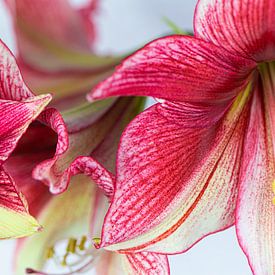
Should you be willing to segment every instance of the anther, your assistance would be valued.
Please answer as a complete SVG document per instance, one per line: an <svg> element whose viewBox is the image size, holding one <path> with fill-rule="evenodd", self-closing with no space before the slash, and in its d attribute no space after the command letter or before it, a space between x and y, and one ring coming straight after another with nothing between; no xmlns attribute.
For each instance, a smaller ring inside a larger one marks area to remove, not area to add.
<svg viewBox="0 0 275 275"><path fill-rule="evenodd" d="M46 252L46 259L52 259L54 257L55 253L54 247L49 247L47 251Z"/></svg>
<svg viewBox="0 0 275 275"><path fill-rule="evenodd" d="M73 238L70 238L66 249L67 253L72 253L73 255L76 251L77 240Z"/></svg>
<svg viewBox="0 0 275 275"><path fill-rule="evenodd" d="M87 241L87 237L85 236L83 236L80 241L79 246L78 244L78 248L80 251L84 251L85 249L85 245Z"/></svg>
<svg viewBox="0 0 275 275"><path fill-rule="evenodd" d="M101 242L101 238L96 237L92 239L94 243L95 248L99 248Z"/></svg>

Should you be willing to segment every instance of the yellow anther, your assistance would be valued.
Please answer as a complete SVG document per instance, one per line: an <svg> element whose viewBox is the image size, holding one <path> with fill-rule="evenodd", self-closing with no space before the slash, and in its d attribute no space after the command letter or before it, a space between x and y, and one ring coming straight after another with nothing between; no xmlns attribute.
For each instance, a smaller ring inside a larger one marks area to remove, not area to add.
<svg viewBox="0 0 275 275"><path fill-rule="evenodd" d="M101 239L101 238L96 237L91 240L93 240L95 245L100 245Z"/></svg>
<svg viewBox="0 0 275 275"><path fill-rule="evenodd" d="M74 254L76 252L77 240L73 238L70 238L66 249L67 253L71 253Z"/></svg>
<svg viewBox="0 0 275 275"><path fill-rule="evenodd" d="M66 265L67 267L67 258L69 254L68 251L63 257L63 259L61 263L61 265L65 267Z"/></svg>
<svg viewBox="0 0 275 275"><path fill-rule="evenodd" d="M78 246L79 250L84 251L85 249L85 245L87 241L87 237L85 236L83 236L80 240L80 242Z"/></svg>
<svg viewBox="0 0 275 275"><path fill-rule="evenodd" d="M55 253L54 247L49 247L46 252L46 259L50 259L54 257Z"/></svg>

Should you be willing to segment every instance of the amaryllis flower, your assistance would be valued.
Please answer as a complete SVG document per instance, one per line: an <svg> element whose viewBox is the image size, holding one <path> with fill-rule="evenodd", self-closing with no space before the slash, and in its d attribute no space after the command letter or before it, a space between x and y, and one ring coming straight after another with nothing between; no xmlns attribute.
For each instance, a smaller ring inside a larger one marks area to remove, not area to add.
<svg viewBox="0 0 275 275"><path fill-rule="evenodd" d="M25 80L32 89L41 93L51 90L54 94L54 102L55 106L62 100L58 106L63 110L67 110L69 106L74 106L85 103L85 95L92 85L107 76L120 59L118 57L102 56L98 56L92 52L91 48L93 47L95 40L95 25L92 20L94 16L98 2L97 0L89 0L85 6L80 9L73 8L68 0L59 0L55 1L45 0L36 1L26 0L6 0L13 19L17 45L17 57L19 65Z"/></svg>
<svg viewBox="0 0 275 275"><path fill-rule="evenodd" d="M16 274L21 275L25 274L25 270L30 274L58 274L58 272L50 271L58 269L63 274L74 274L89 270L93 268L96 274L108 274L112 275L133 274L148 275L146 274L164 275L169 274L169 268L167 256L148 252L121 254L100 249L96 249L93 245L100 242L99 235L100 237L104 217L109 205L109 201L113 195L112 176L109 172L106 173L99 164L88 157L79 157L72 165L73 169L72 174L84 174L98 180L98 177L104 178L104 182L97 187L89 178L83 175L78 175L73 178L70 186L67 191L60 195L51 198L41 211L38 216L39 221L44 225L44 230L39 234L20 242L17 249L16 266Z"/></svg>
<svg viewBox="0 0 275 275"><path fill-rule="evenodd" d="M51 100L51 95L48 94L36 96L29 90L23 81L15 60L8 48L0 40L0 110L1 114L0 131L1 138L0 139L0 238L22 237L33 233L42 228L29 213L27 203L23 195L19 190L13 179L12 171L8 173L5 166L20 139L34 120L38 118L39 121L47 124L56 130L65 131L63 121L57 112L53 109L44 109ZM62 148L62 142L58 145ZM18 163L19 167L22 164Z"/></svg>
<svg viewBox="0 0 275 275"><path fill-rule="evenodd" d="M120 132L129 120L119 123L122 114L130 109L136 114L143 104L141 98L106 100L101 102L91 103L86 100L86 95L95 84L109 75L120 58L107 56L97 56L92 50L95 40L95 26L93 19L99 1L88 1L86 5L80 9L76 9L66 0L58 0L53 2L49 0L34 1L26 0L6 1L13 17L15 33L16 34L19 65L27 84L34 90L39 92L52 91L54 95L52 105L60 111L66 123L69 134L69 144L57 151L55 157L45 162L35 168L33 175L37 180L43 181L49 185L53 193L59 193L65 190L69 182L69 164L80 155L90 155L108 135L110 140L114 139L112 135L112 129ZM104 157L110 161L115 157L116 146L111 149L113 157ZM40 146L41 155L47 153L44 149ZM50 145L53 139L48 138Z"/></svg>
<svg viewBox="0 0 275 275"><path fill-rule="evenodd" d="M79 173L92 176L92 180L103 176L108 179L110 174L101 175L101 166L89 158L80 156L92 156L110 170L114 171L117 147L121 133L130 120L142 110L145 100L141 98L123 98L93 103L89 103L85 97L93 84L107 75L118 59L97 57L91 53L87 42L83 48L83 38L88 39L85 30L89 8L79 11L72 8L67 1L49 1L43 0L36 4L32 1L17 0L9 2L14 19L18 45L19 64L27 83L32 87L41 92L48 89L53 90L56 99L53 104L62 113L69 132L69 142L54 153L56 138L41 125L33 124L30 131L21 142L7 164L8 171L14 171L14 177L20 180L20 188L25 194L30 206L30 211L44 227L43 232L31 239L20 240L18 243L15 268L18 274L25 274L25 268L30 274L35 269L43 269L47 263L45 256L46 253L50 264L64 265L74 270L82 271L94 265L98 274L138 274L169 274L168 257L151 253L139 253L123 255L95 250L91 242L92 237L100 238L102 222L113 194L113 186L110 178L108 184L104 182L98 184L102 191L91 184L91 180L82 175L74 177L68 189L68 185L72 176ZM35 180L43 181L50 186L52 193L67 192L57 196L50 195L42 184ZM76 28L77 36L71 36L71 28ZM60 249L65 243L64 254L58 255ZM75 266L70 266L71 259L80 263ZM16 168L23 158L25 160L24 165ZM36 180L29 178L31 170ZM45 157L49 159L38 165ZM80 23L71 27L74 22ZM93 174L97 170L97 177Z"/></svg>
<svg viewBox="0 0 275 275"><path fill-rule="evenodd" d="M152 42L124 61L114 75L98 86L91 98L96 99L121 95L145 95L161 98L160 102L142 113L128 126L122 137L118 152L114 197L104 223L101 246L110 250L129 251L151 251L165 253L177 253L185 251L204 236L227 228L235 223L239 242L254 273L259 275L275 273L275 207L273 203L275 171L274 161L275 123L274 113L275 49L275 2L270 0L227 1L223 0L202 0L197 3L194 22L195 37L181 35L165 37Z"/></svg>

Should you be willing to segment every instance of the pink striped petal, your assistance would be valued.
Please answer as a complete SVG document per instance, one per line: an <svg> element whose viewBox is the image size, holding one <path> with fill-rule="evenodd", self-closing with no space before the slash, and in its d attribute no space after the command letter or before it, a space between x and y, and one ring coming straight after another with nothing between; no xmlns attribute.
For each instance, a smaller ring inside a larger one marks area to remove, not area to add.
<svg viewBox="0 0 275 275"><path fill-rule="evenodd" d="M1 84L0 89L0 99L12 100L16 101L20 101L34 96L34 95L26 86L23 80L20 72L17 65L14 57L10 51L4 43L0 39L0 80Z"/></svg>
<svg viewBox="0 0 275 275"><path fill-rule="evenodd" d="M70 146L63 151L58 150L54 158L45 161L36 167L33 174L36 179L43 181L50 186L51 192L56 193L63 192L68 186L71 176L77 173L83 172L92 176L91 171L96 171L99 173L103 173L108 179L108 183L109 187L105 186L101 183L99 184L106 192L110 197L112 194L112 176L106 171L96 162L87 158L77 159L74 163L74 160L80 156L89 156L95 154L95 157L109 168L114 169L115 163L115 154L121 133L129 121L139 112L143 105L143 99L137 98L132 99L128 98L124 98L117 101L107 113L96 121L84 128L69 133L69 142ZM80 119L77 117L76 122Z"/></svg>
<svg viewBox="0 0 275 275"><path fill-rule="evenodd" d="M128 274L145 275L169 275L170 273L168 259L166 255L162 255L153 253L145 252L140 252L142 253L137 253L127 254L127 258L130 264L132 272Z"/></svg>
<svg viewBox="0 0 275 275"><path fill-rule="evenodd" d="M249 86L236 100L222 120L216 121L208 114L212 124L205 127L203 123L195 125L192 121L181 120L176 111L172 120L172 113L168 118L166 106L155 105L138 116L126 129L122 137L118 153L115 193L111 206L105 220L101 245L111 250L122 250L126 252L146 250L164 253L172 253L184 251L207 234L223 229L233 224L240 157L248 112L247 103L250 91ZM200 120L206 120L201 109L190 111L190 118L196 117ZM191 107L185 110L181 104L183 114Z"/></svg>
<svg viewBox="0 0 275 275"><path fill-rule="evenodd" d="M196 9L194 21L195 36L201 38L229 51L234 54L259 61L270 60L275 58L275 23L274 19L275 7L275 2L268 0L243 0L239 1L231 0L199 0Z"/></svg>
<svg viewBox="0 0 275 275"><path fill-rule="evenodd" d="M232 55L220 47L189 36L169 36L171 37L161 38L149 44L124 61L117 69L113 76L97 86L94 92L89 95L89 99L100 99L110 96L119 96L132 95L151 96L164 99L182 101L210 101L217 102L232 99L247 81L246 79L255 65L253 61Z"/></svg>
<svg viewBox="0 0 275 275"><path fill-rule="evenodd" d="M15 185L12 179L5 171L2 166L0 168L0 239L7 238L24 237L32 234L40 230L41 226L37 222L29 213L25 200L22 194L18 190Z"/></svg>
<svg viewBox="0 0 275 275"><path fill-rule="evenodd" d="M22 135L24 134L31 122L35 120L37 117L47 105L51 99L51 95L45 95L31 98L27 100L23 100L19 102L7 100L0 100L0 114L1 118L0 129L0 163L3 163L7 159L14 149Z"/></svg>
<svg viewBox="0 0 275 275"><path fill-rule="evenodd" d="M59 117L54 122L50 125L59 129L59 136L58 145L60 145L61 136L66 136L64 123L60 116L57 115L56 111L49 109L44 110L51 99L51 95L44 95L36 96L28 89L23 80L14 57L5 45L0 40L0 113L1 117L0 130L0 161L1 165L5 162L14 150L22 136L33 121L40 115L42 121L47 122L44 118L54 117ZM28 235L34 233L38 227L37 222L29 215L26 204L24 201L24 212L19 209L14 209L3 204L0 208L1 224L3 224L0 231L1 238L8 237L18 237ZM23 203L23 198L18 192L13 190L10 186L14 188L14 184L10 177L4 171L0 178L3 183L1 193L1 200L13 204L13 198L16 198L15 192L17 192ZM13 169L9 170L12 174ZM57 127L57 122L59 126Z"/></svg>
<svg viewBox="0 0 275 275"><path fill-rule="evenodd" d="M242 168L240 178L240 187L238 199L238 204L236 216L236 226L238 239L241 246L249 261L251 267L254 275L270 275L275 273L275 216L274 195L272 191L272 185L274 189L275 171L274 146L275 142L274 123L274 84L271 77L271 87L265 84L259 83L254 95L253 102L251 109L250 119L246 135ZM273 89L264 89L268 87Z"/></svg>
<svg viewBox="0 0 275 275"><path fill-rule="evenodd" d="M123 275L170 275L169 265L168 261L167 256L153 253L144 252L140 253L124 254L120 254L113 252L103 251L100 256L95 267L96 271L95 275L96 274L101 275L112 275L116 274Z"/></svg>
<svg viewBox="0 0 275 275"><path fill-rule="evenodd" d="M29 206L29 212L36 217L37 215L51 196L46 185L37 181L32 178L32 171L36 165L52 156L55 152L56 136L48 127L38 123L33 123L28 129L27 133L21 138L14 152L5 163L4 166L7 172L11 174L16 183L18 188L25 196Z"/></svg>

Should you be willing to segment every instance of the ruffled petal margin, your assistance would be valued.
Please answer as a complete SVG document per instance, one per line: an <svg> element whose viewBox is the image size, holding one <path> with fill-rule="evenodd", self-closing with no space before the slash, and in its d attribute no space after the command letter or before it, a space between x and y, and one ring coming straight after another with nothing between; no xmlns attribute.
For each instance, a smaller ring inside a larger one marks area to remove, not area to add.
<svg viewBox="0 0 275 275"><path fill-rule="evenodd" d="M91 177L99 178L96 174L90 173L93 169L104 171L98 163L85 157L95 155L95 159L96 159L112 171L115 165L115 160L116 150L122 131L129 121L140 111L145 101L141 98L135 98L131 99L127 98L122 98L117 101L110 109L108 112L96 121L84 128L69 134L69 139L70 147L63 151L58 151L54 158L45 161L38 165L34 170L33 175L35 179L42 181L49 185L51 192L56 194L64 191L68 186L71 176L81 171L90 174ZM112 191L112 175L108 172L102 172L106 177L108 183L103 184L103 180L99 185L105 190L107 196L111 196ZM85 158L77 158L82 155Z"/></svg>

